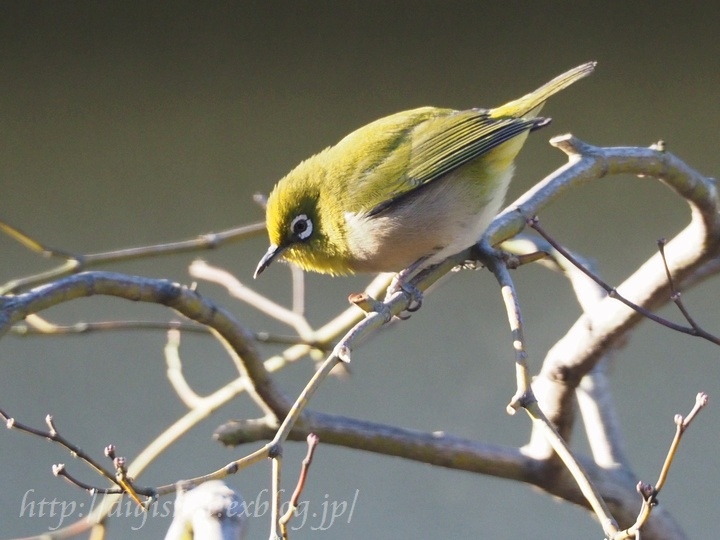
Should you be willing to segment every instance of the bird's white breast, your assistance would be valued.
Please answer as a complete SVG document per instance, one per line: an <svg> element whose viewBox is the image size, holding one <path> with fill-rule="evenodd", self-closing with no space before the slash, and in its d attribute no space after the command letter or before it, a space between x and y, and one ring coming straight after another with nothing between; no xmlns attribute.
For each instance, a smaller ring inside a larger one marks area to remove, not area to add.
<svg viewBox="0 0 720 540"><path fill-rule="evenodd" d="M510 167L492 176L492 185L484 193L466 179L454 177L464 173L460 170L419 189L404 201L370 218L366 214L345 212L346 239L353 257L353 270L362 272L398 271L423 258L428 258L423 267L435 264L467 248L475 243L501 208L514 168Z"/></svg>

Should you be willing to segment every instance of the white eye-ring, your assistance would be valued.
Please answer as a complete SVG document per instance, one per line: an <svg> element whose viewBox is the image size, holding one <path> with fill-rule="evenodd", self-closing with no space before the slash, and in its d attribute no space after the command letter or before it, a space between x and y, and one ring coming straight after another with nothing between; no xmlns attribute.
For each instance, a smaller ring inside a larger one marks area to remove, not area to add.
<svg viewBox="0 0 720 540"><path fill-rule="evenodd" d="M305 240L310 237L313 231L313 225L311 219L309 219L307 215L302 214L295 217L292 221L290 227L293 235L301 240Z"/></svg>

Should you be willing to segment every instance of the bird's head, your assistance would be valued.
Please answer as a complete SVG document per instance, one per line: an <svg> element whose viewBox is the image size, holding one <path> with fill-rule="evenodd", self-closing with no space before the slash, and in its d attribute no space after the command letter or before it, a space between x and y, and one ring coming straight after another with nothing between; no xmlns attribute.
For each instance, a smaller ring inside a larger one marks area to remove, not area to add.
<svg viewBox="0 0 720 540"><path fill-rule="evenodd" d="M311 159L301 164L278 182L268 198L266 212L266 225L270 242L268 250L260 261L255 272L255 278L276 259L280 257L306 270L330 274L345 274L351 272L343 263L347 246L343 249L344 227L340 202L320 189L324 180L324 171Z"/></svg>

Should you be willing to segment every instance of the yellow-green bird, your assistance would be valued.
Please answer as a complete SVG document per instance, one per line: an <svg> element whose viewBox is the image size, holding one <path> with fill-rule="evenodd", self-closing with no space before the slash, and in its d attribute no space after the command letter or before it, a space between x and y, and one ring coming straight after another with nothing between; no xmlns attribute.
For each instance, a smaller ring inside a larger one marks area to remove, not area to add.
<svg viewBox="0 0 720 540"><path fill-rule="evenodd" d="M350 274L357 272L405 271L410 273L437 263L475 244L501 207L514 169L514 160L530 132L548 124L549 119L536 117L544 102L551 96L592 72L596 62L590 62L569 70L527 95L494 109L458 110L424 107L397 113L377 120L349 134L339 142L304 161L278 182L267 200L266 223L271 245L256 267L255 278L279 256L306 270L335 275Z"/></svg>

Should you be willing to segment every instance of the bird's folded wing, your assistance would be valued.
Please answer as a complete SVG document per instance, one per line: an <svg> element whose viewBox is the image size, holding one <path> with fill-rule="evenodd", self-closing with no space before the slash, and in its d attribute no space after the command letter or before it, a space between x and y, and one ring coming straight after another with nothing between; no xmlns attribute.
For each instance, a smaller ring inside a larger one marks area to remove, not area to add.
<svg viewBox="0 0 720 540"><path fill-rule="evenodd" d="M396 153L380 164L362 180L367 183L378 182L383 183L382 190L393 195L378 203L368 211L368 215L376 215L399 202L407 195L469 162L486 154L500 145L523 133L546 124L549 120L542 118L492 118L484 109L470 109L430 118L419 124L407 135L412 138L409 152ZM393 171L403 171L403 174L393 174ZM362 189L373 189L367 184Z"/></svg>

